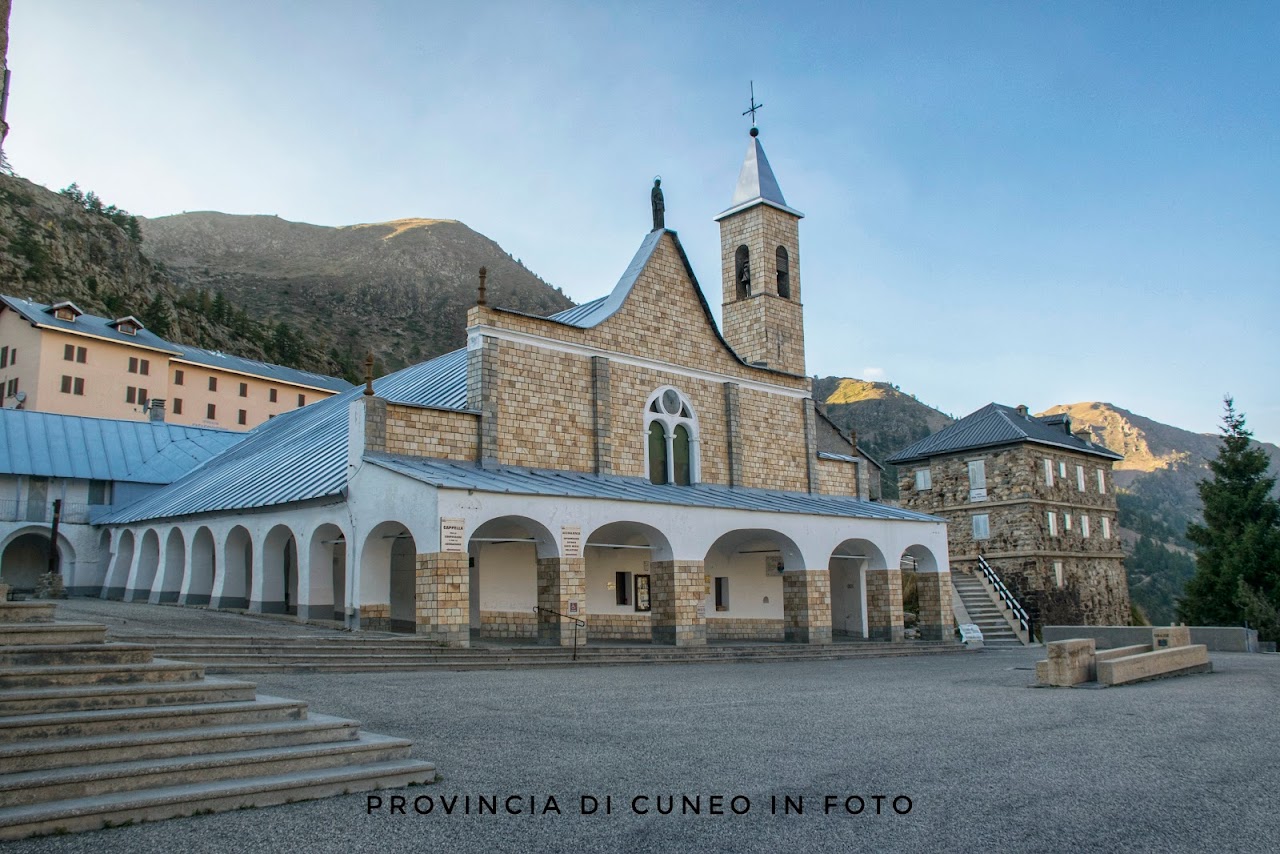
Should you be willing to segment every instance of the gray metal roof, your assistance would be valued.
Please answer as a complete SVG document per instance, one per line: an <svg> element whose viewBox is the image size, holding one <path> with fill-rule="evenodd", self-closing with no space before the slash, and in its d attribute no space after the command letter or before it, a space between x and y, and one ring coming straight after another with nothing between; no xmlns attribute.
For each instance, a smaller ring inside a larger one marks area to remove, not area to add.
<svg viewBox="0 0 1280 854"><path fill-rule="evenodd" d="M364 392L360 386L316 403L287 412L258 426L245 435L244 441L191 474L100 520L107 525L225 510L256 508L341 495L346 483L349 403ZM457 350L374 381L375 392L392 402L457 410L465 405L466 350Z"/></svg>
<svg viewBox="0 0 1280 854"><path fill-rule="evenodd" d="M121 332L111 325L114 320L89 314L80 314L74 322L61 320L55 317L48 305L16 297L0 295L0 300L30 323L43 327L84 334L142 347L146 347L171 353L178 353L176 346L140 326L138 332L132 335Z"/></svg>
<svg viewBox="0 0 1280 854"><path fill-rule="evenodd" d="M936 522L941 520L935 517L878 503L845 497L700 484L690 486L658 485L641 478L598 475L571 471L507 467L484 469L478 465L431 459L367 453L364 458L371 463L440 488L474 490L484 492L578 498L605 499L688 506L859 518Z"/></svg>
<svg viewBox="0 0 1280 854"><path fill-rule="evenodd" d="M742 165L730 207L714 219L718 220L759 203L765 203L803 218L801 213L787 206L780 187L766 156L762 145L758 137L752 137Z"/></svg>
<svg viewBox="0 0 1280 854"><path fill-rule="evenodd" d="M245 434L228 431L184 426L160 422L114 420L7 409L0 411L0 472L7 474L158 484L171 483L212 457L241 441Z"/></svg>
<svg viewBox="0 0 1280 854"><path fill-rule="evenodd" d="M617 283L608 295L551 315L546 319L582 328L591 328L601 323L620 309L657 248L664 233L670 233L679 245L675 232L658 229L647 234L637 252Z"/></svg>
<svg viewBox="0 0 1280 854"><path fill-rule="evenodd" d="M1121 460L1122 456L1098 444L1080 439L1070 433L1070 419L1052 415L1044 418L1020 414L1015 408L991 403L945 428L911 445L888 458L887 462L897 465L923 460L939 455L1023 442L1052 446L1114 460Z"/></svg>
<svg viewBox="0 0 1280 854"><path fill-rule="evenodd" d="M352 388L352 384L342 379L227 354L220 352L184 345L168 343L179 359L215 368L249 374L276 381L340 392Z"/></svg>

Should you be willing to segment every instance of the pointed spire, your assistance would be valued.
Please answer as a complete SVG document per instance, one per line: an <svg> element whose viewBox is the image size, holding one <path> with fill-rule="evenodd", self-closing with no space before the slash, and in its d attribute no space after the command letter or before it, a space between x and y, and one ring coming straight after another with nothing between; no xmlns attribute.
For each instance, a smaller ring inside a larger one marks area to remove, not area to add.
<svg viewBox="0 0 1280 854"><path fill-rule="evenodd" d="M738 179L731 207L758 200L768 201L785 206L786 203L779 185L766 156L758 137L758 131L754 126L751 130L751 141L748 147Z"/></svg>
<svg viewBox="0 0 1280 854"><path fill-rule="evenodd" d="M804 215L789 207L784 198L778 182L770 165L758 136L759 130L753 126L750 131L751 139L740 172L732 201L729 208L715 218L718 220L728 215L760 203L765 203L798 216Z"/></svg>

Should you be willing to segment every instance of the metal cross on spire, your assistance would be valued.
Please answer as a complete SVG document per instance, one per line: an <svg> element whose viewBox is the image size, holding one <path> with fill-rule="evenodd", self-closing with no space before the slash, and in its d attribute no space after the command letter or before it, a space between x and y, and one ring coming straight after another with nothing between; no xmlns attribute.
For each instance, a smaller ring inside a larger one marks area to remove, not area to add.
<svg viewBox="0 0 1280 854"><path fill-rule="evenodd" d="M754 84L752 80L750 84L751 92L750 106L748 110L743 111L742 115L751 115L752 125L755 126L756 122L755 112L760 109L765 105L756 103L754 97Z"/></svg>

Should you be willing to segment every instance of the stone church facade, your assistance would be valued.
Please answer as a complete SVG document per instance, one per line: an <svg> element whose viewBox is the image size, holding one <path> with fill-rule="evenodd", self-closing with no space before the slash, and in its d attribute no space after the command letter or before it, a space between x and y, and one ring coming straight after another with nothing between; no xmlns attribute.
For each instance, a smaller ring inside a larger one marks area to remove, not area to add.
<svg viewBox="0 0 1280 854"><path fill-rule="evenodd" d="M1034 417L1024 408L991 404L888 458L900 471L899 487L902 505L947 519L952 570L975 572L981 554L1040 624L1129 625L1130 602L1116 520L1117 506L1112 477L1113 464L1122 457L1092 441L1087 431L1073 432L1068 415Z"/></svg>
<svg viewBox="0 0 1280 854"><path fill-rule="evenodd" d="M871 462L816 408L805 371L798 212L787 206L754 132L731 206L721 215L723 334L718 329L677 235L663 226L661 206L655 204L655 223L612 293L546 319L500 308L480 299L468 314L466 347L272 421L189 476L109 518L112 556L102 595L343 619L356 628L409 630L462 646L479 636L571 644L575 629L587 638L695 645L718 640L787 640L820 644L841 636L900 640L903 635L900 567L905 555L919 574L922 638L950 638L953 627L945 525L935 517L870 501Z"/></svg>

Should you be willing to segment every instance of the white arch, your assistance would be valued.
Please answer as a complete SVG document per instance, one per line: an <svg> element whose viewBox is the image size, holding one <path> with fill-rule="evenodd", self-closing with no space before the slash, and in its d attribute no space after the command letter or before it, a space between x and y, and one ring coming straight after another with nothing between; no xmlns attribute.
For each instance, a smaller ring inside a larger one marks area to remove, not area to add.
<svg viewBox="0 0 1280 854"><path fill-rule="evenodd" d="M125 601L148 601L160 565L161 557L160 535L155 528L147 528L143 533L137 548L137 554L126 585Z"/></svg>
<svg viewBox="0 0 1280 854"><path fill-rule="evenodd" d="M645 403L643 424L644 470L648 478L650 461L648 436L652 424L656 422L662 425L666 441L667 483L675 483L674 439L676 428L682 426L689 432L690 484L701 482L700 447L700 427L696 410L687 395L674 386L663 385L650 394Z"/></svg>
<svg viewBox="0 0 1280 854"><path fill-rule="evenodd" d="M187 562L188 569L184 575L183 584L179 599L180 604L197 606L210 605L214 582L217 549L212 531L208 526L200 526L193 534Z"/></svg>
<svg viewBox="0 0 1280 854"><path fill-rule="evenodd" d="M185 573L187 554L186 543L182 529L175 526L169 532L164 541L161 557L161 564L149 597L151 603L170 603L178 601Z"/></svg>

